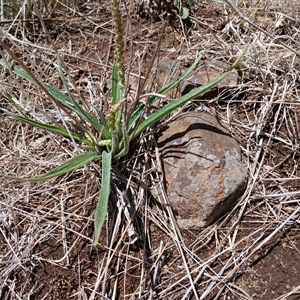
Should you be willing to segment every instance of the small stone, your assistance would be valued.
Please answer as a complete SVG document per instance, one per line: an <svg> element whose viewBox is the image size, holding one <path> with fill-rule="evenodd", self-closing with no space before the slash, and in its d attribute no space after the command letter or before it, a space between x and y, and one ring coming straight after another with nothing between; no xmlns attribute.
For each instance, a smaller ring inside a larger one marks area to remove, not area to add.
<svg viewBox="0 0 300 300"><path fill-rule="evenodd" d="M247 176L247 171L241 160L240 148L238 144L230 135L224 126L213 116L205 112L188 112L168 124L168 128L163 131L158 139L158 144L164 169L167 195L171 206L177 216L177 220L180 227L186 229L198 229L209 225L228 212L241 196L246 188Z"/></svg>

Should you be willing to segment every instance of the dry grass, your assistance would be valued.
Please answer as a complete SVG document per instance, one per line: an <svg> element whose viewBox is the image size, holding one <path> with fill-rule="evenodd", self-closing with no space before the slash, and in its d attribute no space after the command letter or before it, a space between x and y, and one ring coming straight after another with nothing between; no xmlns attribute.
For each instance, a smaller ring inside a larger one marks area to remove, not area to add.
<svg viewBox="0 0 300 300"><path fill-rule="evenodd" d="M193 18L197 28L184 37L183 33L167 29L167 34L174 40L162 45L161 57L187 53L192 57L203 48L207 58L220 58L229 61L249 43L249 50L244 58L241 81L235 92L242 96L222 104L215 102L210 107L228 126L233 136L239 141L249 176L247 190L231 212L209 228L196 232L180 231L171 210L162 208L168 201L163 193L158 202L152 198L149 187L162 189L162 173L155 155L155 144L152 136L141 137L128 160L114 166L111 199L107 223L99 246L92 247L92 218L99 189L101 171L97 164L91 164L65 177L38 184L18 183L1 179L0 202L0 299L254 299L240 279L251 270L254 263L266 255L273 246L283 240L290 245L299 229L299 120L299 56L282 46L279 40L300 53L299 40L299 12L297 1L264 1L250 4L246 1L236 1L236 5L251 19L277 38L273 39L239 20L228 7L202 3L199 11L208 13L202 17L198 14ZM110 60L111 22L106 4L97 6L91 2L90 14L69 12L74 17L58 25L50 22L51 34L71 71L73 92L78 99L83 98L104 109L109 97ZM1 111L0 172L28 177L39 174L56 166L79 151L78 147L71 141L34 129L9 118ZM16 54L47 82L61 87L54 54L39 25L17 28L20 24L16 21L3 29L5 39ZM66 117L34 87L19 80L1 68L0 105L2 109L12 109L4 96L6 89L36 118L53 123L67 123ZM161 23L150 22L132 28L132 76L139 73L148 62L147 57L153 53L151 46L155 43ZM299 291L300 286L295 286L276 298L283 299ZM224 14L208 16L215 8ZM213 28L219 22L224 31ZM195 101L189 109L200 105ZM263 296L269 300L273 296Z"/></svg>

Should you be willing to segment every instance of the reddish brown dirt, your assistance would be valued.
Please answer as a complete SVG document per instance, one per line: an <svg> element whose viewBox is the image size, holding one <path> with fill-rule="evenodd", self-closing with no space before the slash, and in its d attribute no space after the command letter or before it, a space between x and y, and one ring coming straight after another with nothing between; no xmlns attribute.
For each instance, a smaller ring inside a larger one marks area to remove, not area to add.
<svg viewBox="0 0 300 300"><path fill-rule="evenodd" d="M265 247L257 252L251 259L247 261L247 265L243 267L243 274L236 280L235 284L244 289L244 291L248 293L250 299L263 299L272 300L277 298L291 300L299 299L296 293L290 296L283 298L279 297L289 292L294 288L298 287L299 283L299 278L300 266L299 262L300 254L299 250L300 242L298 231L298 225L296 225L288 231L270 240ZM245 235L250 231L246 221L242 227L241 234Z"/></svg>

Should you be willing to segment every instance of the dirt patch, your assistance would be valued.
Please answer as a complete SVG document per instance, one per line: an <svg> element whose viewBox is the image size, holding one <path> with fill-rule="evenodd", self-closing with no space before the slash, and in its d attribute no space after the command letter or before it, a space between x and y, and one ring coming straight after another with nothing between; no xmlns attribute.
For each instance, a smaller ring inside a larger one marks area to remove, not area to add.
<svg viewBox="0 0 300 300"><path fill-rule="evenodd" d="M290 300L299 299L299 295L297 291L299 284L299 243L299 237L297 234L295 237L291 236L292 237L282 238L280 241L276 240L276 242L270 243L269 247L253 257L253 262L251 266L241 278L236 281L237 285L244 289L252 299L281 299L283 294L287 294L285 298ZM288 294L294 290L289 297Z"/></svg>

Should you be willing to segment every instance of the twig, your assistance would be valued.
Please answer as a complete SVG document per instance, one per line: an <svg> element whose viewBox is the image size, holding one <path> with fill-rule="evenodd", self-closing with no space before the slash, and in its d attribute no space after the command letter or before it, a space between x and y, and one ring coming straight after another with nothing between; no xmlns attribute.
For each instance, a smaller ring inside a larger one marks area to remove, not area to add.
<svg viewBox="0 0 300 300"><path fill-rule="evenodd" d="M280 41L281 36L276 36L270 33L259 26L244 16L241 12L231 0L225 0L225 1L229 7L230 6L233 11L239 16L239 18L246 22L255 28L274 40L278 40L278 43L287 49L291 51L295 54L299 56L300 56L300 53L291 47ZM300 46L300 44L289 36L285 35L284 37L289 39L290 40L291 40L299 46Z"/></svg>

